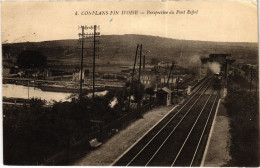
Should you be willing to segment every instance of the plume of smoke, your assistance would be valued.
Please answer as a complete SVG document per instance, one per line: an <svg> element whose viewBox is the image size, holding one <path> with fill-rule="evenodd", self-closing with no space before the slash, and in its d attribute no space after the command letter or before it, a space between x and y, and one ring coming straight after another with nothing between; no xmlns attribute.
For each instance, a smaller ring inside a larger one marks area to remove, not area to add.
<svg viewBox="0 0 260 168"><path fill-rule="evenodd" d="M219 63L215 62L210 62L206 63L208 64L210 70L215 74L219 74L220 73L220 69L221 65Z"/></svg>

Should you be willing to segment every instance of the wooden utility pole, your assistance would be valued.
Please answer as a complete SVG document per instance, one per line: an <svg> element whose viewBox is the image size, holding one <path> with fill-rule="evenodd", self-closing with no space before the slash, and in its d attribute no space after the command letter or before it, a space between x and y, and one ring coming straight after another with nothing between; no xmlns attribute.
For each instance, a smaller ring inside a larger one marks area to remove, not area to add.
<svg viewBox="0 0 260 168"><path fill-rule="evenodd" d="M28 82L28 102L30 100L29 97L29 79Z"/></svg>
<svg viewBox="0 0 260 168"><path fill-rule="evenodd" d="M145 70L145 55L143 55L143 70Z"/></svg>
<svg viewBox="0 0 260 168"><path fill-rule="evenodd" d="M140 54L139 69L139 79L138 80L139 86L138 90L139 89L138 93L139 91L139 95L137 96L139 96L138 105L138 114L141 115L141 81L140 77L141 79L141 74L142 60L142 43L140 46Z"/></svg>
<svg viewBox="0 0 260 168"><path fill-rule="evenodd" d="M138 53L139 45L138 43L136 50L134 64L132 73L132 77L130 83L131 81L130 88L130 92L129 101L129 105L130 107L131 100L131 96L132 88L134 77L135 69L137 57Z"/></svg>
<svg viewBox="0 0 260 168"><path fill-rule="evenodd" d="M166 82L167 70L167 66L165 65L164 80L163 85L164 88Z"/></svg>
<svg viewBox="0 0 260 168"><path fill-rule="evenodd" d="M142 62L142 43L140 46L140 54L139 67L139 78L138 79L140 85L141 82L141 78L140 80L141 76L141 72Z"/></svg>
<svg viewBox="0 0 260 168"><path fill-rule="evenodd" d="M95 88L95 57L96 51L95 53L96 49L95 47L96 47L95 43L96 45L96 25L94 25L94 42L93 57L93 77L92 75L93 79L93 95L92 96L94 100Z"/></svg>
<svg viewBox="0 0 260 168"><path fill-rule="evenodd" d="M82 30L82 35L81 33L82 38L82 42L81 55L81 63L80 78L80 96L79 94L81 100L82 98L82 80L83 66L83 60L84 46L84 26L81 26Z"/></svg>
<svg viewBox="0 0 260 168"><path fill-rule="evenodd" d="M198 67L198 78L200 81L201 77L201 66L199 62L197 63Z"/></svg>
<svg viewBox="0 0 260 168"><path fill-rule="evenodd" d="M177 77L176 82L177 94L178 94L179 85L178 81L179 83L179 72L176 67ZM178 63L180 67L180 63L182 55L183 49L183 45L182 43L181 51L179 59L179 63Z"/></svg>
<svg viewBox="0 0 260 168"><path fill-rule="evenodd" d="M171 89L174 90L175 89L174 86L175 88L174 83L173 78L174 80L173 76L173 72L171 75L172 82L171 85Z"/></svg>
<svg viewBox="0 0 260 168"><path fill-rule="evenodd" d="M167 81L167 85L165 86L170 87L168 86L169 84L169 80L171 76L171 75L174 65L173 61L172 64L168 77Z"/></svg>
<svg viewBox="0 0 260 168"><path fill-rule="evenodd" d="M79 33L79 36L82 37L81 45L81 64L80 81L80 98L82 98L82 90L83 76L83 58L84 42L93 42L93 48L85 48L88 49L93 49L93 76L92 74L93 82L93 97L94 99L95 85L95 60L97 53L99 49L100 48L96 48L96 44L99 44L99 40L96 39L100 37L100 32L96 32L97 29L99 29L99 26L93 25L95 26L90 25L92 26L81 26L82 32L83 33ZM94 33L84 33L84 29L89 30L87 29L92 30L94 29ZM93 37L94 41L83 41L85 40L83 39L88 37Z"/></svg>

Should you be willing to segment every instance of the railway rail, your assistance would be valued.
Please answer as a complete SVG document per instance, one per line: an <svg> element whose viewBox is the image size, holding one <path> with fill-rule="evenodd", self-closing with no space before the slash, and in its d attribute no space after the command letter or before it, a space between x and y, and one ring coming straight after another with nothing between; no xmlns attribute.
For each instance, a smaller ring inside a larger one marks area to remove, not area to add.
<svg viewBox="0 0 260 168"><path fill-rule="evenodd" d="M188 100L180 107L175 111L170 112L168 115L141 139L136 144L130 148L116 160L111 164L115 166L199 166L205 146L205 143L207 139L211 123L213 119L217 100L219 96L219 90L214 89L212 86L213 77L210 77L202 82Z"/></svg>

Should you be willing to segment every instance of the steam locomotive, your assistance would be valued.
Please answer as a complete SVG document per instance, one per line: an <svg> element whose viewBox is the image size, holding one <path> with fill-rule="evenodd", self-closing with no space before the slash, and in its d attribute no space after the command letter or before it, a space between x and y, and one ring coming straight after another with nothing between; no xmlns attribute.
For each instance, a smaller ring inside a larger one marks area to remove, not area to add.
<svg viewBox="0 0 260 168"><path fill-rule="evenodd" d="M213 88L217 90L221 89L222 74L214 74L213 81Z"/></svg>

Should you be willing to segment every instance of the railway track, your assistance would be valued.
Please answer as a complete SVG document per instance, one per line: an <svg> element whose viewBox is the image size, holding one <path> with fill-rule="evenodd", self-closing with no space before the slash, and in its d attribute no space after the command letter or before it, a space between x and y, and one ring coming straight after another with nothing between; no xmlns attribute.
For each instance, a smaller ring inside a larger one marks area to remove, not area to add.
<svg viewBox="0 0 260 168"><path fill-rule="evenodd" d="M150 131L132 147L119 157L112 165L117 166L199 166L205 146L205 144L210 127L214 116L217 100L219 96L219 91L212 89L212 78L208 78L201 83L193 95L180 107L175 111L173 111L167 116Z"/></svg>

